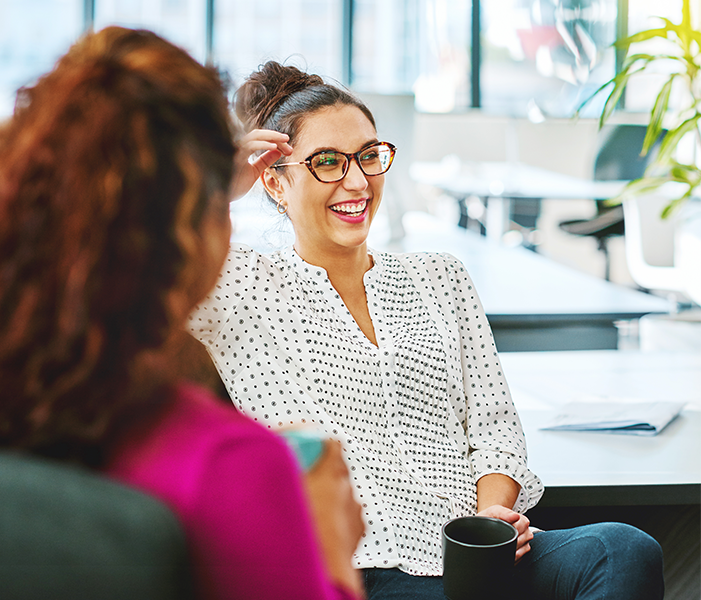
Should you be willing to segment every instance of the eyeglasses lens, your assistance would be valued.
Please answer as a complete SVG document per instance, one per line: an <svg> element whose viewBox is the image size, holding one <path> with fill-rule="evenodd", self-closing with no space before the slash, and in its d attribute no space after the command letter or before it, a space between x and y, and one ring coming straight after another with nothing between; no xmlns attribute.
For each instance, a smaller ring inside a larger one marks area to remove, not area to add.
<svg viewBox="0 0 701 600"><path fill-rule="evenodd" d="M334 182L342 179L347 169L348 158L343 154L331 151L317 154L312 160L311 166L314 172L321 181ZM387 144L379 144L367 148L358 154L358 161L363 172L367 175L380 175L388 170L392 161L392 150Z"/></svg>
<svg viewBox="0 0 701 600"><path fill-rule="evenodd" d="M380 144L366 149L359 155L359 161L364 172L368 175L378 175L384 173L389 167L391 163L391 149L386 145Z"/></svg>
<svg viewBox="0 0 701 600"><path fill-rule="evenodd" d="M321 181L330 182L336 181L342 178L345 171L347 159L345 155L335 152L323 152L315 156L312 160L311 166L314 172Z"/></svg>

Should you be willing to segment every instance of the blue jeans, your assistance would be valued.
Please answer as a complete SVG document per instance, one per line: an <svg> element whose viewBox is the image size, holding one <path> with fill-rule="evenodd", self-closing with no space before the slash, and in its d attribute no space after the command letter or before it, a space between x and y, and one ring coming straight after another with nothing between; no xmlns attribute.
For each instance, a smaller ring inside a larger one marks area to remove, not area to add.
<svg viewBox="0 0 701 600"><path fill-rule="evenodd" d="M537 532L531 543L531 549L515 568L516 593L514 599L532 600L662 600L664 592L662 549L655 540L637 528L619 523L600 523L570 529ZM411 576L397 569L365 569L364 574L368 600L444 600L442 577L429 577Z"/></svg>

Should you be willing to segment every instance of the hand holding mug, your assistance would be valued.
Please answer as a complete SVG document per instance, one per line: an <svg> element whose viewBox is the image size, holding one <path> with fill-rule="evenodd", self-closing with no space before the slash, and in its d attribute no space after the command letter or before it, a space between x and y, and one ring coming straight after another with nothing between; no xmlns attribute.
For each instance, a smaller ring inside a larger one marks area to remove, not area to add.
<svg viewBox="0 0 701 600"><path fill-rule="evenodd" d="M495 518L506 522L515 527L518 533L517 548L515 558L515 563L518 563L523 557L531 549L530 542L533 538L533 534L530 528L530 522L527 517L510 509L500 505L493 505L476 514L480 516Z"/></svg>

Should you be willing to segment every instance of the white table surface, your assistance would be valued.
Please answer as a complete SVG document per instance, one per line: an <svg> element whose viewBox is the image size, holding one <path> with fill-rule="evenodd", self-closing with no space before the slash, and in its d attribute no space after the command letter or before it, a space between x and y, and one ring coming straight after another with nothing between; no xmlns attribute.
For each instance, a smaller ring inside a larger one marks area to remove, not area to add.
<svg viewBox="0 0 701 600"><path fill-rule="evenodd" d="M410 166L410 177L416 182L437 187L457 199L475 196L487 200L486 233L488 237L498 240L505 233L509 214L509 202L515 198L572 200L577 199L608 199L617 196L629 181L604 181L575 177L519 162L461 161L456 155L449 155L438 161L417 161ZM682 184L669 182L658 191L670 198L678 197L684 192Z"/></svg>
<svg viewBox="0 0 701 600"><path fill-rule="evenodd" d="M627 182L623 181L598 181L570 176L522 163L512 162L492 162L461 161L452 155L439 162L414 162L410 169L410 175L414 181L438 187L453 195L465 197L470 195L495 198L520 198L593 199L613 197L621 191Z"/></svg>
<svg viewBox="0 0 701 600"><path fill-rule="evenodd" d="M507 247L423 212L407 212L403 219L406 234L401 243L403 252L436 251L449 252L462 261L473 280L486 312L490 318L509 315L566 317L573 315L637 315L648 313L666 313L674 310L674 306L668 300L633 290L578 271L521 247Z"/></svg>
<svg viewBox="0 0 701 600"><path fill-rule="evenodd" d="M547 488L601 488L601 496L606 497L606 487L622 489L628 486L645 486L640 490L673 486L701 484L701 353L611 351L501 353L501 361L525 430L529 454L529 467L540 476ZM687 403L681 415L656 436L640 436L591 432L542 431L538 428L556 414L560 406L571 401L599 402L618 398L643 401L682 401Z"/></svg>

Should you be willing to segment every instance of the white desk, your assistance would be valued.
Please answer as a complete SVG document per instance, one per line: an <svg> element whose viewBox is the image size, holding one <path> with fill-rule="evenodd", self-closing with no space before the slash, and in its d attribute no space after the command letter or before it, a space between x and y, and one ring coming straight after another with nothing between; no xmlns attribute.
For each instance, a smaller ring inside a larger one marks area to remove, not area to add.
<svg viewBox="0 0 701 600"><path fill-rule="evenodd" d="M524 427L528 446L530 468L541 477L547 489L539 507L567 506L698 505L701 500L701 354L679 353L649 353L626 351L507 353L501 355L502 364ZM588 432L541 431L539 427L554 414L560 405L587 397L595 399L610 397L632 397L643 400L679 400L689 402L682 414L658 435L650 437Z"/></svg>
<svg viewBox="0 0 701 600"><path fill-rule="evenodd" d="M675 308L669 301L605 281L559 264L552 260L520 247L508 248L484 237L445 222L426 213L410 212L404 215L403 223L406 235L402 242L402 251L439 251L451 253L464 263L474 282L490 322L499 351L530 350L617 349L618 333L615 323L621 320L636 319L645 314L671 312ZM371 239L371 246L381 249L380 245Z"/></svg>
<svg viewBox="0 0 701 600"><path fill-rule="evenodd" d="M615 197L626 185L628 181L603 181L579 178L516 162L488 162L460 161L457 156L447 156L440 162L414 162L410 169L410 176L416 182L437 187L460 201L470 196L478 196L487 205L486 232L487 236L497 240L501 239L508 221L510 200L518 198L527 199L606 199ZM665 185L662 192L672 198L679 187L673 183Z"/></svg>
<svg viewBox="0 0 701 600"><path fill-rule="evenodd" d="M570 176L522 163L508 162L488 162L460 161L453 157L447 157L441 162L415 162L410 169L410 176L417 182L436 186L455 196L475 195L480 197L529 198L533 199L544 198L577 199L586 198L607 198L615 196L626 185L627 181L597 181Z"/></svg>

